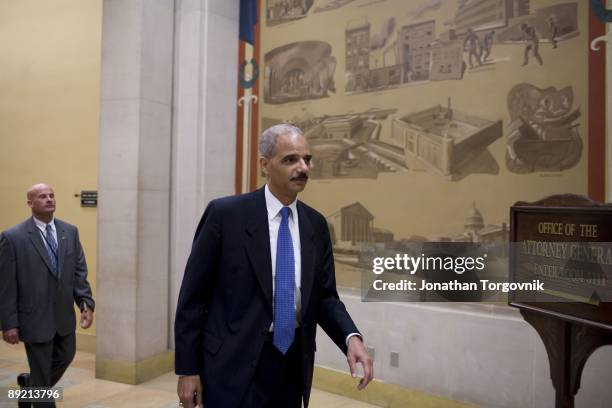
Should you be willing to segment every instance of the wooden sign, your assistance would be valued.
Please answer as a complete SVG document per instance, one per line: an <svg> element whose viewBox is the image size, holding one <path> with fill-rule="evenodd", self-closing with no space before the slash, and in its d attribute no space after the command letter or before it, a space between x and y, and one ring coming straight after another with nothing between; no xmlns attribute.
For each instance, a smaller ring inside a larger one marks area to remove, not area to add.
<svg viewBox="0 0 612 408"><path fill-rule="evenodd" d="M510 281L521 282L537 279L544 283L544 291L526 295L519 293L510 294L510 305L543 313L566 320L612 330L612 254L612 205L599 204L585 197L573 195L556 195L534 203L518 202L511 209L511 238Z"/></svg>

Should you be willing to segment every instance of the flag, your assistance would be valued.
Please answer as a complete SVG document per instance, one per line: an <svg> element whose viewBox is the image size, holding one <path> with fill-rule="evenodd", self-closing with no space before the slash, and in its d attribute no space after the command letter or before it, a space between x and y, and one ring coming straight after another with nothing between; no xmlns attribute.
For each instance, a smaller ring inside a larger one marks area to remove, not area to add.
<svg viewBox="0 0 612 408"><path fill-rule="evenodd" d="M257 0L240 0L240 10L239 33L239 39L248 43L254 45L255 40L254 27L257 22Z"/></svg>

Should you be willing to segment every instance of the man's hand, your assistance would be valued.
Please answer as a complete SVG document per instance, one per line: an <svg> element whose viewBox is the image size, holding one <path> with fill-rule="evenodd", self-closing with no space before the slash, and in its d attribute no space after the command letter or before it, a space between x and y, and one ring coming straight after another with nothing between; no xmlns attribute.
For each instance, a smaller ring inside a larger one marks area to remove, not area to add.
<svg viewBox="0 0 612 408"><path fill-rule="evenodd" d="M92 324L94 319L93 312L92 310L86 307L81 313L80 324L81 328L85 329L89 328Z"/></svg>
<svg viewBox="0 0 612 408"><path fill-rule="evenodd" d="M347 359L351 374L354 379L357 375L356 366L357 362L362 365L364 375L357 387L360 390L364 389L373 378L373 359L369 356L360 336L353 336L349 338L347 355Z"/></svg>
<svg viewBox="0 0 612 408"><path fill-rule="evenodd" d="M177 388L177 393L181 402L183 407L190 408L198 407L203 408L202 395L202 386L199 375L192 375L188 376L179 376Z"/></svg>
<svg viewBox="0 0 612 408"><path fill-rule="evenodd" d="M11 328L13 329L9 329L2 332L3 334L3 340L8 343L13 344L18 344L19 342L19 329L17 328Z"/></svg>

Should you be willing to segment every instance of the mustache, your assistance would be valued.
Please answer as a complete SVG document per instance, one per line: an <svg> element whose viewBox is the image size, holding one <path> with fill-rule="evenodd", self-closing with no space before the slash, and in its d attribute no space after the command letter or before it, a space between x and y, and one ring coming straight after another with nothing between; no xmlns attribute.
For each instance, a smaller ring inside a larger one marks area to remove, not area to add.
<svg viewBox="0 0 612 408"><path fill-rule="evenodd" d="M300 180L307 181L309 177L307 174L298 174L297 176L291 177L290 181L296 180Z"/></svg>

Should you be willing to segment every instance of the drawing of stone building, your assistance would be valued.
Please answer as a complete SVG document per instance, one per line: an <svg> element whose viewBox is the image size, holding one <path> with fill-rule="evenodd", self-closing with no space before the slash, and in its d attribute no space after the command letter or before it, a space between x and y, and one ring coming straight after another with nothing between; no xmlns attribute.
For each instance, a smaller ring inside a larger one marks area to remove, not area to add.
<svg viewBox="0 0 612 408"><path fill-rule="evenodd" d="M530 0L507 0L507 16L509 19L524 16L530 14Z"/></svg>
<svg viewBox="0 0 612 408"><path fill-rule="evenodd" d="M347 92L368 90L370 41L370 24L366 21L356 21L347 23L346 32L346 90Z"/></svg>
<svg viewBox="0 0 612 408"><path fill-rule="evenodd" d="M440 105L421 111L409 114L392 121L392 139L397 140L404 139L404 150L407 168L413 168L422 165L434 173L450 179L465 165L477 156L493 142L502 136L502 121L491 121L453 109L449 99L447 108Z"/></svg>
<svg viewBox="0 0 612 408"><path fill-rule="evenodd" d="M341 116L327 119L322 124L323 130L322 137L326 139L339 139L346 138L350 139L357 131L363 127L363 119L358 116Z"/></svg>
<svg viewBox="0 0 612 408"><path fill-rule="evenodd" d="M373 235L372 233L374 216L359 202L354 203L344 207L327 217L328 224L331 225L334 232L332 239L334 246L354 246L359 243L364 242L373 242Z"/></svg>
<svg viewBox="0 0 612 408"><path fill-rule="evenodd" d="M387 120L388 116L396 112L396 109L377 109L357 113L316 117L310 117L302 119L297 118L293 122L302 129L309 142L313 156L313 168L310 174L313 179L342 178L376 178L380 172L406 171L403 148L388 145L380 141L380 135L383 125ZM270 125L279 123L279 120L271 121L263 117L263 123Z"/></svg>
<svg viewBox="0 0 612 408"><path fill-rule="evenodd" d="M484 219L481 213L477 208L475 201L465 220L464 227L464 232L450 238L450 241L457 242L472 242L486 244L501 244L509 241L509 230L506 223L502 223L501 225L491 224L485 224Z"/></svg>
<svg viewBox="0 0 612 408"><path fill-rule="evenodd" d="M468 0L462 4L457 11L455 17L455 28L457 32L462 34L466 32L469 27L475 31L486 30L502 27L507 27L509 18L515 18L528 15L530 4L529 0Z"/></svg>
<svg viewBox="0 0 612 408"><path fill-rule="evenodd" d="M432 47L432 61L430 79L435 81L442 80L461 79L463 76L464 67L463 56L463 44L462 40L452 39L445 40L441 38L433 42Z"/></svg>
<svg viewBox="0 0 612 408"><path fill-rule="evenodd" d="M431 44L435 38L435 20L431 20L424 22L404 26L400 29L397 42L399 61L401 69L401 83L416 81L428 80L430 72L431 52Z"/></svg>
<svg viewBox="0 0 612 408"><path fill-rule="evenodd" d="M313 4L314 0L267 0L266 7L266 11L267 23L269 26L279 24L283 22L290 21L306 17L308 11Z"/></svg>

